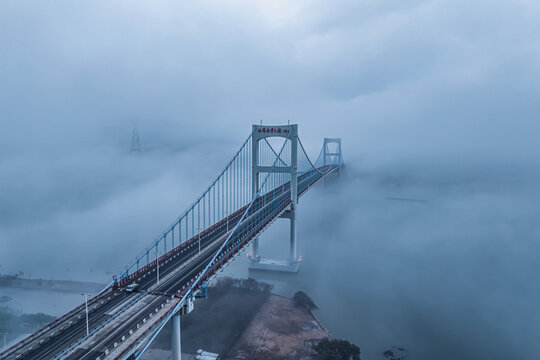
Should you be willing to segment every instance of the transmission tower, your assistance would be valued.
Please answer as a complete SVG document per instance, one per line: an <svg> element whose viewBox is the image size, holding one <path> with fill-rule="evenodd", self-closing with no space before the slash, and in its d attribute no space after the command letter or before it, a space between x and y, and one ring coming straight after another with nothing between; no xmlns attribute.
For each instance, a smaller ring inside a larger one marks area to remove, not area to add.
<svg viewBox="0 0 540 360"><path fill-rule="evenodd" d="M132 134L130 149L131 152L141 152L141 146L139 134L137 128L134 128Z"/></svg>

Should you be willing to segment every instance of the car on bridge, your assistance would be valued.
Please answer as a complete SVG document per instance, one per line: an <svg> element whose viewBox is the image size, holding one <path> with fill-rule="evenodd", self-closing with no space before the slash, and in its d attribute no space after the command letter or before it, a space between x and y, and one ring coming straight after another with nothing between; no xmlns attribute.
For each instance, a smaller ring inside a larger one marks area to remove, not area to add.
<svg viewBox="0 0 540 360"><path fill-rule="evenodd" d="M125 290L128 294L129 293L135 292L139 287L139 284L135 283L131 283L133 284L129 284L126 288Z"/></svg>

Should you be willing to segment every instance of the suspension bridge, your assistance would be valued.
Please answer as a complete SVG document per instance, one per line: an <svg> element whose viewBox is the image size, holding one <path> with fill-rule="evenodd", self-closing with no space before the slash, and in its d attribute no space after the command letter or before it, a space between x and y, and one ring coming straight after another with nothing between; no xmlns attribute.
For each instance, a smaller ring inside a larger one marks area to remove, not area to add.
<svg viewBox="0 0 540 360"><path fill-rule="evenodd" d="M193 310L195 299L206 296L206 284L211 280L251 244L250 269L295 272L299 270L299 259L297 254L296 217L298 199L314 185L331 175L341 173L343 162L340 138L325 138L322 148L315 162L310 160L298 135L298 126L294 124L278 126L253 125L251 133L221 172L183 214L178 218L146 248L114 276L110 284L98 294L33 334L0 353L0 359L53 359L80 360L139 359L168 321L172 321L172 355L174 360L181 359L180 316ZM286 259L268 259L261 257L258 244L261 233L280 217L290 221L290 253Z"/></svg>

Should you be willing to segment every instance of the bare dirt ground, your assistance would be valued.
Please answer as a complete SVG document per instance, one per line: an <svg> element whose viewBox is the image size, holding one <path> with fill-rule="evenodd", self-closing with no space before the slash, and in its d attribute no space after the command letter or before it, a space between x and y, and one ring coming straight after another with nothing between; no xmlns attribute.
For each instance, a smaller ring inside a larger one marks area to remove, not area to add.
<svg viewBox="0 0 540 360"><path fill-rule="evenodd" d="M144 360L172 360L172 355L170 349L168 350L149 348L144 354L142 358ZM196 360L196 356L194 354L190 354L182 353L182 360Z"/></svg>
<svg viewBox="0 0 540 360"><path fill-rule="evenodd" d="M209 298L195 301L195 308L193 312L181 317L182 353L193 354L200 348L214 353L223 354L227 353L249 324L266 300L270 293L262 291L256 291L234 287L225 287L221 288L209 288ZM170 354L171 344L171 325L167 324L152 344L151 349L158 350L163 350L165 352L153 351L160 356L144 356L143 359L166 359L163 354Z"/></svg>
<svg viewBox="0 0 540 360"><path fill-rule="evenodd" d="M329 336L312 314L304 308L299 306L291 299L275 295L270 295L257 314L226 356L226 360L247 359L275 360L294 359L310 359L312 355L311 346L319 340Z"/></svg>

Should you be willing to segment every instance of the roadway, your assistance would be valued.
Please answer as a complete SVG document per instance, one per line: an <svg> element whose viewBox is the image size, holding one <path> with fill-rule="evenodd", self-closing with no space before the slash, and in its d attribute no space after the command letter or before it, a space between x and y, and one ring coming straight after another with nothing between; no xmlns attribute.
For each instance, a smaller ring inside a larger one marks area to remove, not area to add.
<svg viewBox="0 0 540 360"><path fill-rule="evenodd" d="M122 282L122 287L111 286L101 294L89 300L89 321L90 335L86 336L85 308L83 304L57 320L47 327L1 354L0 359L24 359L41 360L54 358L92 360L102 355L151 312L161 306L165 300L173 295L185 292L187 288L211 260L228 236L227 227L230 232L240 220L247 206L244 206L206 230L188 240L130 276L127 280ZM286 183L257 199L237 230L239 234L255 234L263 230L261 224L267 224L290 205L290 184ZM298 195L300 196L323 176L314 170L298 177ZM229 253L239 251L245 244L239 239L225 248L219 259L225 258L229 262ZM140 285L136 293L127 293L124 286L135 282ZM158 270L160 280L158 284L157 277Z"/></svg>

